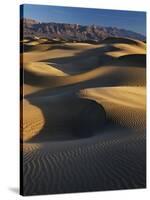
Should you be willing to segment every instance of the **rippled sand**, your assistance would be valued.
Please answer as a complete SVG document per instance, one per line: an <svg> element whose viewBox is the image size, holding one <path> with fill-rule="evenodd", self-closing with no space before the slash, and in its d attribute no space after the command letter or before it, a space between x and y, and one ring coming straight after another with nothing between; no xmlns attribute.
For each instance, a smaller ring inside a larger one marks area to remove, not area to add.
<svg viewBox="0 0 150 200"><path fill-rule="evenodd" d="M146 113L146 44L140 41L123 38L113 38L104 40L101 44L96 45L83 43L53 43L48 40L37 39L36 41L24 40L24 53L22 53L22 61L21 68L24 72L24 84L21 86L23 98L20 102L23 107L23 120L21 126L21 151L23 166L23 195L75 192L102 190L127 189L132 188L142 188L146 187L146 144L145 146Z"/></svg>

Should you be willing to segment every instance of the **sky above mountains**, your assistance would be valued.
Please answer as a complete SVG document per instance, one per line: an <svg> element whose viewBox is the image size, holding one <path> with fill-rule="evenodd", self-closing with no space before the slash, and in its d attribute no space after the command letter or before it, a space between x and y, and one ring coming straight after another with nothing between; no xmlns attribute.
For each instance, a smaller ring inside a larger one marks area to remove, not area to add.
<svg viewBox="0 0 150 200"><path fill-rule="evenodd" d="M29 18L37 20L43 22L48 22L65 23L76 24L87 25L91 25L93 24L102 26L122 28L146 35L146 12L132 11L108 10L104 9L79 8L71 7L47 6L45 5L40 5L24 4L22 9L21 7L21 17Z"/></svg>

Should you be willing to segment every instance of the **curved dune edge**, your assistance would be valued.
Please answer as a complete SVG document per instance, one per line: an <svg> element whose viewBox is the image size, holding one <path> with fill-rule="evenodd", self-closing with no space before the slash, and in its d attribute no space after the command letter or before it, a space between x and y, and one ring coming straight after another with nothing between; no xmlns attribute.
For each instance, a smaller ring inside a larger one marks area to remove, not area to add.
<svg viewBox="0 0 150 200"><path fill-rule="evenodd" d="M146 126L146 74L145 61L146 45L139 41L130 41L126 38L117 40L113 39L97 46L98 45L70 43L66 45L71 49L59 49L59 44L57 41L57 48L52 49L55 44L48 44L51 50L36 51L43 46L35 45L35 49L31 47L30 51L24 53L23 66L25 71L24 97L23 101L24 113L24 118L22 130L22 143L24 174L24 194L40 194L105 190L137 188L142 188L146 186L145 130ZM69 127L78 127L77 119L84 120L81 130ZM94 63L93 70L91 66L82 71L83 63ZM88 133L89 128L91 131L88 136L80 134L84 132ZM101 57L103 61L98 65L96 64ZM75 67L78 68L77 73L71 70ZM97 122L100 117L101 127ZM97 126L97 128L93 130L91 126ZM95 125L90 121L97 121ZM96 116L93 115L93 109L96 114ZM74 60L78 57L78 62ZM72 65L72 69L68 67Z"/></svg>
<svg viewBox="0 0 150 200"><path fill-rule="evenodd" d="M24 67L25 72L26 70L30 72L31 73L36 76L36 75L39 76L37 75L44 76L62 76L66 75L65 73L60 70L56 69L56 68L51 66L46 63L42 62L32 62L34 63L29 63L24 66Z"/></svg>
<svg viewBox="0 0 150 200"><path fill-rule="evenodd" d="M124 127L128 128L137 129L145 129L146 125L146 91L145 87L135 87L137 86L131 87L112 87L100 88L86 89L80 92L82 97L91 99L102 104L103 105L106 112L108 118L112 120L115 124L119 124Z"/></svg>
<svg viewBox="0 0 150 200"><path fill-rule="evenodd" d="M134 86L139 85L143 86L146 84L145 80L146 76L146 72L144 68L134 67L124 67L106 66L102 66L100 67L95 69L78 75L70 76L53 76L49 77L48 73L43 74L42 72L38 73L38 72L35 73L30 70L30 71L25 70L25 81L29 79L30 80L30 84L34 86L40 87L51 88L49 89L72 85L77 85L81 84L81 88L83 83L85 84L89 82L90 80L94 85L94 81L96 86L98 83L100 87L113 86L123 86L130 85ZM28 82L24 82L27 83L28 85Z"/></svg>
<svg viewBox="0 0 150 200"><path fill-rule="evenodd" d="M93 133L102 128L103 128L106 122L106 114L104 108L93 100L86 99L75 97L70 97L70 99L62 98L56 98L52 99L47 97L28 101L23 101L23 106L27 108L23 111L23 118L24 118L22 130L23 133L21 138L23 141L34 142L50 141L54 139L74 139L88 137L93 135ZM42 107L42 113L41 111L38 107Z"/></svg>
<svg viewBox="0 0 150 200"><path fill-rule="evenodd" d="M34 99L30 99L29 102L24 101L24 107L26 108L24 111L23 140L26 141L31 139L35 136L39 134L44 134L44 133L40 133L46 122L46 126L45 133L48 135L46 140L50 140L52 134L47 130L53 130L57 136L57 132L59 133L57 126L60 126L60 129L62 132L69 131L71 136L72 131L69 127L70 123L76 127L75 131L77 131L77 119L83 123L82 119L86 120L86 114L88 109L90 109L90 104L84 109L82 104L83 98L91 100L96 102L104 107L106 114L107 118L117 124L127 128L138 129L143 129L146 125L146 92L145 87L128 87L112 87L88 89L82 90L79 95L79 99L76 100L69 96L63 98L57 97L52 98L50 97L43 97ZM72 135L75 137L69 137L72 138L77 137L79 133ZM83 111L83 116L81 119L81 107ZM44 113L42 113L38 107L41 107ZM87 133L89 128L90 129L89 125L86 131ZM45 122L44 115L47 117ZM89 123L87 120L87 126L90 122L89 118ZM67 101L63 99L68 98ZM46 103L46 109L44 108ZM96 110L92 112L96 112ZM55 119L55 123L53 122ZM103 132L103 130L100 131Z"/></svg>

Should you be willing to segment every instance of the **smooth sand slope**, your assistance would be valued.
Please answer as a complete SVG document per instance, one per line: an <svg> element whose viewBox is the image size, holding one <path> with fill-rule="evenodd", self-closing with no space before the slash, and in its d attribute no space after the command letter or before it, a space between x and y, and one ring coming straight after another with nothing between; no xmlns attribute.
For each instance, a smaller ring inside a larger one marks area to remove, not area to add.
<svg viewBox="0 0 150 200"><path fill-rule="evenodd" d="M142 188L146 186L146 157L145 153L146 103L146 46L143 42L126 38L109 38L105 40L100 44L76 43L70 43L37 38L34 40L29 39L23 41L24 49L21 70L24 69L24 74L23 97L22 101L23 109L23 122L21 128L21 136L23 156L23 179L24 195L28 195L50 193L58 193L101 190L106 190L136 188Z"/></svg>

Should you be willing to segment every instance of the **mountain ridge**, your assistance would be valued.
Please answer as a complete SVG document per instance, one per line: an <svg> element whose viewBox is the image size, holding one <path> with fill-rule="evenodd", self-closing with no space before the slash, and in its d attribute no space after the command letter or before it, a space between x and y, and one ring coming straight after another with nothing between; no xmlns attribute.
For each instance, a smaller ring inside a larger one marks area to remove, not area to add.
<svg viewBox="0 0 150 200"><path fill-rule="evenodd" d="M133 39L136 39L144 41L147 40L145 36L139 33L132 31L115 27L106 27L98 25L84 25L74 24L64 23L46 22L42 22L32 19L23 18L22 20L21 18L21 23L23 27L23 33L24 37L30 37L34 36L41 37L46 37L50 39L58 38L61 39L71 41L69 40L82 41L87 41L87 40L100 42L108 37L125 37Z"/></svg>

